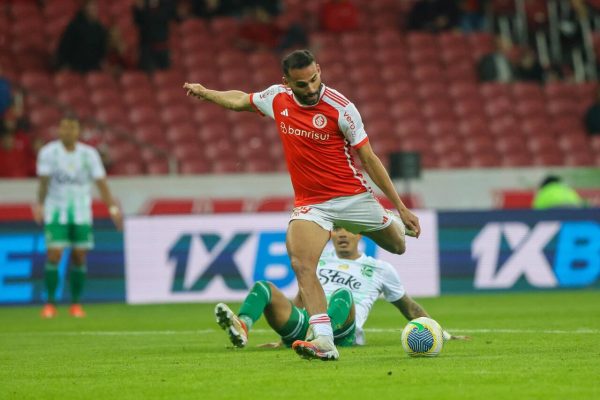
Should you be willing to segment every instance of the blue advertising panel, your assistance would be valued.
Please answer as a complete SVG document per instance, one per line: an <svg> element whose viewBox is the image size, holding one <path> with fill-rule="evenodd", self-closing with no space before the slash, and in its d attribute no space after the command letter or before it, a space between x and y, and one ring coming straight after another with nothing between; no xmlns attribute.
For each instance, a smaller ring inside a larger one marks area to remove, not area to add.
<svg viewBox="0 0 600 400"><path fill-rule="evenodd" d="M0 304L41 303L45 298L43 281L45 257L45 242L42 228L33 222L15 221L2 221L0 225ZM116 231L110 220L95 220L94 225L95 247L88 255L87 265L88 275L83 298L85 302L114 301L124 301L125 296L123 240L122 233ZM63 254L59 267L60 282L57 291L58 300L69 302L68 277L68 262L71 251L67 249Z"/></svg>
<svg viewBox="0 0 600 400"><path fill-rule="evenodd" d="M600 210L596 209L577 210L470 212L438 212L438 225L441 284L441 293L481 290L511 290L592 287L600 287Z"/></svg>

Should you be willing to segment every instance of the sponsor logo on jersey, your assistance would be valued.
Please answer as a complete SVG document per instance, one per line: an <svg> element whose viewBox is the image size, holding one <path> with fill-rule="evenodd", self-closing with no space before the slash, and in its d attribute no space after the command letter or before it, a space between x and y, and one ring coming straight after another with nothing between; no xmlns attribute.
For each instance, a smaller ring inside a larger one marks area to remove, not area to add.
<svg viewBox="0 0 600 400"><path fill-rule="evenodd" d="M261 93L259 97L262 99L272 96L274 93L275 95L276 88L271 88Z"/></svg>
<svg viewBox="0 0 600 400"><path fill-rule="evenodd" d="M84 177L82 176L73 176L69 174L62 171L59 171L52 176L52 180L53 180L59 184L84 185L85 185L86 181Z"/></svg>
<svg viewBox="0 0 600 400"><path fill-rule="evenodd" d="M304 137L316 140L324 141L328 140L330 135L326 133L320 133L313 131L309 131L302 129L296 128L281 121L280 125L280 129L283 134Z"/></svg>
<svg viewBox="0 0 600 400"><path fill-rule="evenodd" d="M320 129L324 128L327 124L327 118L322 114L314 114L312 121L314 127L315 125L315 128Z"/></svg>
<svg viewBox="0 0 600 400"><path fill-rule="evenodd" d="M282 111L281 111L280 115L287 117L289 116L288 110L287 108L285 109Z"/></svg>
<svg viewBox="0 0 600 400"><path fill-rule="evenodd" d="M358 290L363 284L353 276L347 273L336 270L322 268L318 270L319 279L322 285L325 285L329 283L334 283L340 285L345 286L352 290Z"/></svg>
<svg viewBox="0 0 600 400"><path fill-rule="evenodd" d="M346 110L344 113L344 117L345 119L348 123L351 130L353 131L356 129L356 125L351 116Z"/></svg>

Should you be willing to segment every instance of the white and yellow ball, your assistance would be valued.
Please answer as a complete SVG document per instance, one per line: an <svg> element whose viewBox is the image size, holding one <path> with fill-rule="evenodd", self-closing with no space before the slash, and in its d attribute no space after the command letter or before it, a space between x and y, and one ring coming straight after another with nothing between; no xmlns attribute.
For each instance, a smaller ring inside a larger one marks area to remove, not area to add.
<svg viewBox="0 0 600 400"><path fill-rule="evenodd" d="M443 347L443 331L440 325L433 319L425 317L421 317L410 321L402 331L401 339L403 348L409 356L416 357L433 357L438 355L441 351Z"/></svg>

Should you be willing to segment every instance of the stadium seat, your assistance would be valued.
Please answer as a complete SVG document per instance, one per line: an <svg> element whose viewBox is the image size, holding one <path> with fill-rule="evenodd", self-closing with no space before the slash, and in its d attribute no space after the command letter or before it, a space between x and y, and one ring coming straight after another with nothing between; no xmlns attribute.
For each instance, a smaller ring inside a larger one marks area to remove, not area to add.
<svg viewBox="0 0 600 400"><path fill-rule="evenodd" d="M450 96L458 100L471 100L480 101L480 95L478 87L476 83L470 82L455 82L451 81L448 87L448 92Z"/></svg>
<svg viewBox="0 0 600 400"><path fill-rule="evenodd" d="M166 158L161 160L154 160L151 162L147 164L147 174L150 175L167 175L170 173L168 160L167 162Z"/></svg>
<svg viewBox="0 0 600 400"><path fill-rule="evenodd" d="M134 125L143 124L151 122L152 123L160 124L160 120L156 108L148 105L144 105L140 106L134 106L129 112L129 119Z"/></svg>
<svg viewBox="0 0 600 400"><path fill-rule="evenodd" d="M481 154L485 154L496 153L495 140L494 138L488 135L483 134L481 135L470 136L465 142L464 145L465 150L469 153L471 158L476 155Z"/></svg>
<svg viewBox="0 0 600 400"><path fill-rule="evenodd" d="M110 171L111 175L142 175L146 172L142 164L138 162L132 162L128 161L121 163L116 163L114 167L112 167Z"/></svg>
<svg viewBox="0 0 600 400"><path fill-rule="evenodd" d="M107 87L99 87L91 90L90 97L91 102L97 107L100 107L112 105L122 106L122 97L119 92L115 89Z"/></svg>
<svg viewBox="0 0 600 400"><path fill-rule="evenodd" d="M245 162L244 167L244 171L247 173L267 173L274 172L274 167L272 161L267 159L250 159Z"/></svg>
<svg viewBox="0 0 600 400"><path fill-rule="evenodd" d="M126 71L121 74L120 81L121 85L127 90L131 88L137 88L137 89L146 87L150 88L150 82L147 75L140 71Z"/></svg>
<svg viewBox="0 0 600 400"><path fill-rule="evenodd" d="M203 174L210 173L211 169L210 165L208 161L201 159L196 160L184 160L180 162L179 173L184 175L199 174Z"/></svg>
<svg viewBox="0 0 600 400"><path fill-rule="evenodd" d="M256 206L256 212L288 212L292 210L294 205L294 197L267 197L259 200Z"/></svg>
<svg viewBox="0 0 600 400"><path fill-rule="evenodd" d="M146 206L144 207L146 210L145 214L150 215L163 215L192 214L194 210L194 206L195 200L179 198L175 199L159 199L150 200Z"/></svg>
<svg viewBox="0 0 600 400"><path fill-rule="evenodd" d="M480 153L472 154L469 160L469 164L471 167L480 168L496 167L500 166L501 162L498 155L494 151L489 153Z"/></svg>
<svg viewBox="0 0 600 400"><path fill-rule="evenodd" d="M510 97L510 86L506 84L496 83L484 83L479 86L481 95L486 99L496 99L499 97Z"/></svg>
<svg viewBox="0 0 600 400"><path fill-rule="evenodd" d="M564 164L568 166L579 167L592 166L596 165L596 161L594 157L594 154L587 149L582 149L575 152L571 152L565 153L564 158Z"/></svg>
<svg viewBox="0 0 600 400"><path fill-rule="evenodd" d="M166 102L162 104L172 104L161 110L161 114L160 114L162 122L166 125L174 125L184 123L191 123L192 115L191 111L187 107L180 105L172 105L173 103Z"/></svg>
<svg viewBox="0 0 600 400"><path fill-rule="evenodd" d="M238 160L228 159L217 159L213 161L213 170L212 168L213 173L220 174L239 173L243 173L243 167L242 163Z"/></svg>
<svg viewBox="0 0 600 400"><path fill-rule="evenodd" d="M454 106L454 111L456 115L462 119L467 118L471 116L480 116L485 117L485 111L484 106L481 101L476 99L466 99L456 100L453 102Z"/></svg>
<svg viewBox="0 0 600 400"><path fill-rule="evenodd" d="M546 118L547 116L546 104L543 100L541 101L537 99L526 98L518 99L515 105L515 110L516 114L524 118Z"/></svg>
<svg viewBox="0 0 600 400"><path fill-rule="evenodd" d="M428 123L427 130L430 136L435 138L435 140L439 140L447 137L448 138L453 141L457 139L459 131L457 121L451 118L445 119L433 119Z"/></svg>
<svg viewBox="0 0 600 400"><path fill-rule="evenodd" d="M532 155L527 151L518 152L506 153L501 156L500 159L502 166L507 167L518 167L531 166L533 163Z"/></svg>
<svg viewBox="0 0 600 400"><path fill-rule="evenodd" d="M35 92L42 94L46 96L52 96L55 92L55 87L53 81L48 73L40 71L25 71L21 77L21 84L26 88Z"/></svg>
<svg viewBox="0 0 600 400"><path fill-rule="evenodd" d="M84 79L85 79L88 88L92 90L100 90L117 89L117 84L112 76L105 72L92 71L86 74Z"/></svg>

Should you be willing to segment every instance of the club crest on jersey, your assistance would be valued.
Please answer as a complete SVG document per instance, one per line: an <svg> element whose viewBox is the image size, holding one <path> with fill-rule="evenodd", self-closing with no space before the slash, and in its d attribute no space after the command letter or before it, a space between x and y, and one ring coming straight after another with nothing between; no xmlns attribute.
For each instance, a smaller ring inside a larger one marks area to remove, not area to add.
<svg viewBox="0 0 600 400"><path fill-rule="evenodd" d="M365 265L364 264L361 268L361 274L364 276L369 278L373 276L373 268L369 266Z"/></svg>
<svg viewBox="0 0 600 400"><path fill-rule="evenodd" d="M327 124L327 118L322 114L317 114L313 116L312 122L314 127L318 129L320 129L324 128Z"/></svg>

